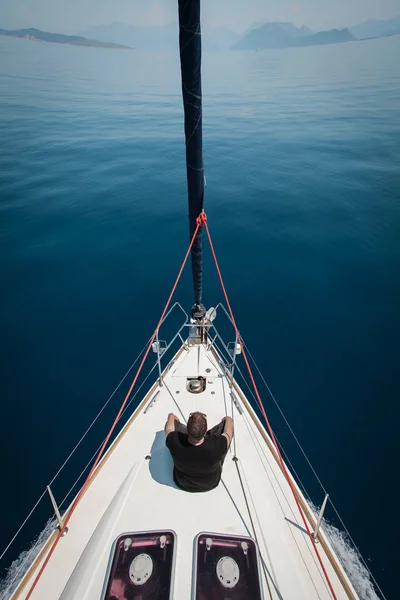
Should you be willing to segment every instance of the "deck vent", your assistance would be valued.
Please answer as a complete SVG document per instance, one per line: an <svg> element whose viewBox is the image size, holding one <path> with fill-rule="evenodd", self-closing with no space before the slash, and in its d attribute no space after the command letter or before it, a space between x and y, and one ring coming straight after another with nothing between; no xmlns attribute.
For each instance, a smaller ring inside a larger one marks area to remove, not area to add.
<svg viewBox="0 0 400 600"><path fill-rule="evenodd" d="M201 393L205 390L206 386L206 381L204 377L200 376L199 377L193 378L188 378L187 381L187 390L191 393L192 393L196 394Z"/></svg>

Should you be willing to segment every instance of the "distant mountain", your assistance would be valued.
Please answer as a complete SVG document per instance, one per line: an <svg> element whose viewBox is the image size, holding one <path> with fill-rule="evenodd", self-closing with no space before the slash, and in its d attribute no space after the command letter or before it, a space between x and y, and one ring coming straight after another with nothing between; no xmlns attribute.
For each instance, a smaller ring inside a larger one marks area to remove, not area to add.
<svg viewBox="0 0 400 600"><path fill-rule="evenodd" d="M266 47L266 46L260 44L260 40L264 39L263 44L265 44L265 39L268 38L268 44L274 44L267 47L275 47L275 44L292 37L300 37L300 31L292 23L278 22L273 22L257 21L249 28L232 48L233 50L252 49Z"/></svg>
<svg viewBox="0 0 400 600"><path fill-rule="evenodd" d="M291 23L277 22L271 22L250 31L232 47L232 50L242 50L265 49L321 45L351 41L355 41L355 37L350 33L348 29L324 31L313 34L307 27L298 28Z"/></svg>
<svg viewBox="0 0 400 600"><path fill-rule="evenodd" d="M113 43L90 39L79 36L71 36L62 34L45 32L37 29L29 28L31 29L12 30L0 29L0 35L12 37L20 38L49 43L53 43L73 45L109 48L122 49L131 49L130 47Z"/></svg>
<svg viewBox="0 0 400 600"><path fill-rule="evenodd" d="M244 32L241 37L243 37L243 38L251 31L255 29L258 29L268 23L268 21L266 20L260 20L253 22Z"/></svg>
<svg viewBox="0 0 400 600"><path fill-rule="evenodd" d="M310 36L314 34L314 31L313 31L308 27L304 25L300 27L299 32L301 36Z"/></svg>
<svg viewBox="0 0 400 600"><path fill-rule="evenodd" d="M387 20L370 20L349 28L350 32L358 39L362 39L374 37L381 37L389 35L395 35L400 28L400 15Z"/></svg>
<svg viewBox="0 0 400 600"><path fill-rule="evenodd" d="M177 23L171 23L164 26L143 27L115 22L109 25L100 25L91 27L87 29L79 34L85 37L92 37L106 42L110 42L132 46L139 50L164 51L176 51L179 43L179 28ZM202 46L204 51L215 51L228 50L241 37L236 33L226 28L212 28L204 26L202 29Z"/></svg>
<svg viewBox="0 0 400 600"><path fill-rule="evenodd" d="M291 37L297 37L311 35L314 33L311 29L304 25L298 28L291 23L279 22L272 23L266 20L259 20L254 22L251 26L247 28L238 41L239 42L245 38L251 31L260 29L265 26L273 25L276 30L286 34Z"/></svg>

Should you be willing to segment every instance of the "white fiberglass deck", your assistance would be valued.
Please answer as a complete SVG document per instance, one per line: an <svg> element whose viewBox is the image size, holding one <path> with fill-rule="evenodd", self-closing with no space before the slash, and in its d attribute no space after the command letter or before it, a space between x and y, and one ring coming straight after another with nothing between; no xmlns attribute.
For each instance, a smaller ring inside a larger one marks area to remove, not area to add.
<svg viewBox="0 0 400 600"><path fill-rule="evenodd" d="M163 388L156 387L137 410L103 460L69 523L69 533L61 539L32 596L34 600L77 599L100 600L112 544L119 534L126 532L167 529L175 530L177 537L177 550L173 599L178 600L191 599L194 539L200 531L244 535L257 539L261 557L261 570L264 598L307 600L332 598L289 487L259 428L259 422L250 408L239 398L242 414L232 405L227 380L213 353L202 346L194 346L187 350L182 349L172 367L165 376ZM234 417L237 464L232 459L234 450L233 443L224 464L222 481L216 489L206 493L190 494L178 489L173 482L171 457L165 445L164 425L169 412L175 412L183 422L194 409L207 413L209 428L227 414ZM349 598L319 542L318 547L338 599ZM186 388L186 377L206 376L206 390L199 394L190 394ZM32 571L14 596L24 598L40 566L37 560L36 571ZM145 410L157 391L157 397L149 409ZM243 492L238 471L243 479Z"/></svg>

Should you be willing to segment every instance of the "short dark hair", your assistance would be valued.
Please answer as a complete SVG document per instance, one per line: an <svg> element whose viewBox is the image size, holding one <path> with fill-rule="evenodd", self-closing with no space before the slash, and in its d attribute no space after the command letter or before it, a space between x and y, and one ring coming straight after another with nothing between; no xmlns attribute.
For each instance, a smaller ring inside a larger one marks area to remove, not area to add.
<svg viewBox="0 0 400 600"><path fill-rule="evenodd" d="M191 414L187 423L187 430L190 437L194 439L198 440L202 439L205 435L207 430L207 422L205 417L199 412L195 412Z"/></svg>

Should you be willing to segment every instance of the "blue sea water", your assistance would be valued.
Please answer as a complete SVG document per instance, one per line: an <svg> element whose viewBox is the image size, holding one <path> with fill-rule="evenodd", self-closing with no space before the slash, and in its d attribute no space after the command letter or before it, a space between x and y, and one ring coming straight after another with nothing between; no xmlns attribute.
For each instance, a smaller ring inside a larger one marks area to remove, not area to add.
<svg viewBox="0 0 400 600"><path fill-rule="evenodd" d="M400 239L400 36L351 44L262 52L203 55L204 155L207 182L205 208L240 330L354 539L387 597L395 598L398 589L394 506L398 484L399 435ZM154 329L188 242L182 106L178 54L152 54L50 45L0 37L0 162L1 402L0 439L2 484L0 546L1 551ZM317 505L324 495L305 466L267 394L262 396L278 436ZM119 405L116 401L66 470L64 487L56 481L54 493L63 495L101 441ZM51 512L48 503L35 513L16 545L5 557L5 567L32 541ZM223 300L208 252L205 259L204 303L209 306ZM190 273L186 273L176 296L187 309L192 305Z"/></svg>

